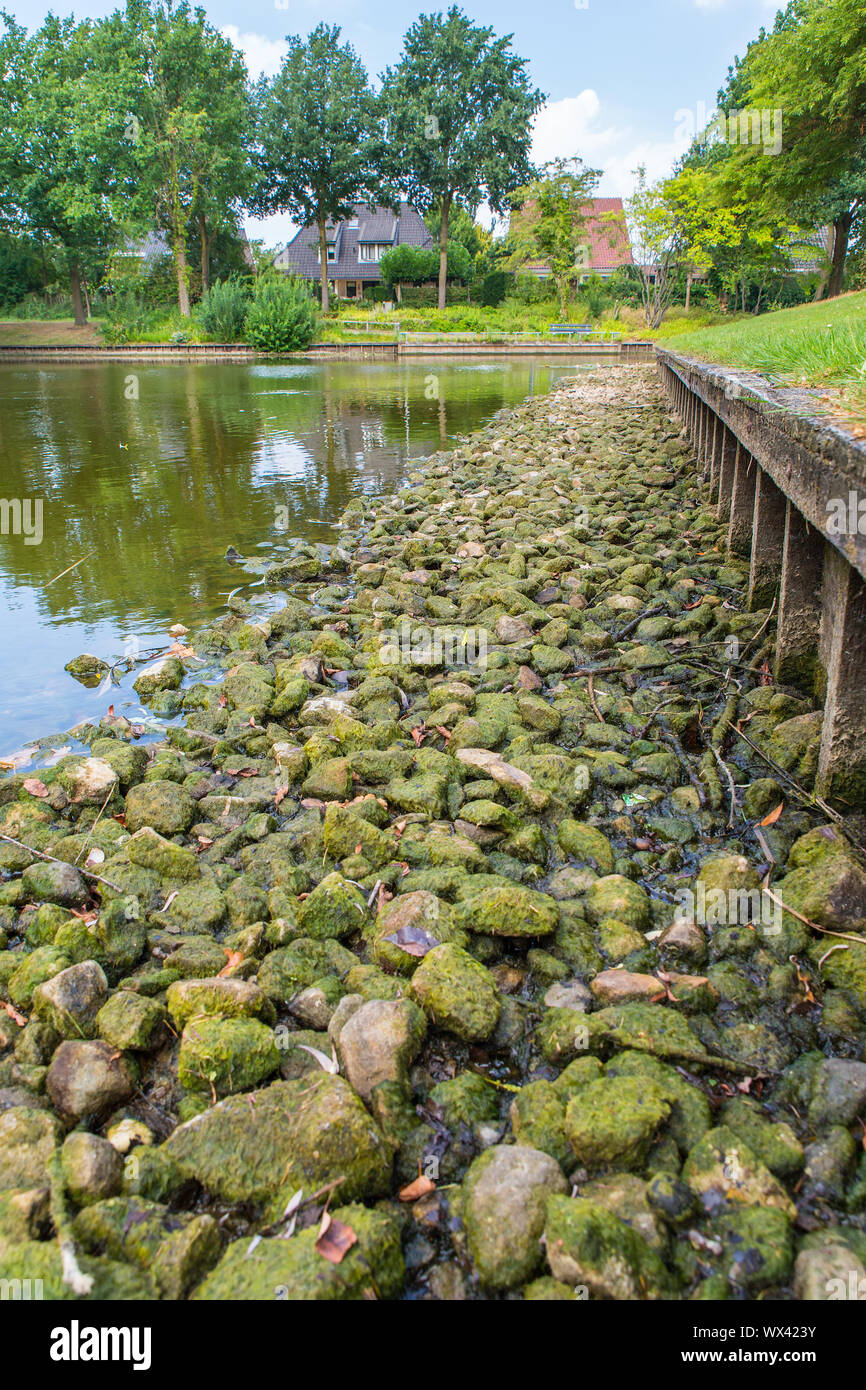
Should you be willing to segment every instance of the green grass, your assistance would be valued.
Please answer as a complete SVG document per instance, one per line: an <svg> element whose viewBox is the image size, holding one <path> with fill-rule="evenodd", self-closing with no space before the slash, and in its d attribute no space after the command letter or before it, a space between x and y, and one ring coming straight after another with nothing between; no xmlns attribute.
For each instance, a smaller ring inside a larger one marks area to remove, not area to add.
<svg viewBox="0 0 866 1390"><path fill-rule="evenodd" d="M860 426L866 424L866 290L828 300L749 318L704 331L681 333L667 339L667 347L718 364L741 366L760 373L777 385L827 388L828 403Z"/></svg>

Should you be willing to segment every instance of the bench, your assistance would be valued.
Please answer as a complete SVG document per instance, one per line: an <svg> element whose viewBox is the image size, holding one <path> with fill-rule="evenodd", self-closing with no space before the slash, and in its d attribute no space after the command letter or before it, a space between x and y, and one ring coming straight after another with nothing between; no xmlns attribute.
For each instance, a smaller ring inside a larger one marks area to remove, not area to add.
<svg viewBox="0 0 866 1390"><path fill-rule="evenodd" d="M621 334L611 332L606 334L604 330L594 329L591 324L551 324L548 331L552 335L567 335L570 342L575 335L580 339L586 339L597 336L602 343L608 338L611 343L617 341L621 338Z"/></svg>

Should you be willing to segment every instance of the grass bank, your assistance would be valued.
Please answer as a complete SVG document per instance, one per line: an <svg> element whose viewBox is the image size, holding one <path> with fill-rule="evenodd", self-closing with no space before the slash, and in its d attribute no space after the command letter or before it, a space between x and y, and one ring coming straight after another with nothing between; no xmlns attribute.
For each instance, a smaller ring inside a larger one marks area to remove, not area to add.
<svg viewBox="0 0 866 1390"><path fill-rule="evenodd" d="M714 363L740 366L759 372L776 384L825 388L826 405L862 433L866 432L866 291L859 291L831 300L800 306L697 331L681 332L667 339L668 347Z"/></svg>

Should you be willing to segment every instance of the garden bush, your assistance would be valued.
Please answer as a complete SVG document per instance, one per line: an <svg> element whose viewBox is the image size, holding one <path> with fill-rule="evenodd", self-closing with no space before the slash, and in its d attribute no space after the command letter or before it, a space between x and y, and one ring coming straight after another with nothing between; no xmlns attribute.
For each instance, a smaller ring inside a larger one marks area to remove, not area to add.
<svg viewBox="0 0 866 1390"><path fill-rule="evenodd" d="M317 326L317 311L306 282L297 278L277 273L274 277L261 278L256 285L254 295L246 316L244 334L247 342L260 349L270 351L288 351L303 350L312 342Z"/></svg>
<svg viewBox="0 0 866 1390"><path fill-rule="evenodd" d="M203 330L217 342L233 342L241 339L252 296L249 284L230 278L212 285L202 298L197 308L196 316Z"/></svg>

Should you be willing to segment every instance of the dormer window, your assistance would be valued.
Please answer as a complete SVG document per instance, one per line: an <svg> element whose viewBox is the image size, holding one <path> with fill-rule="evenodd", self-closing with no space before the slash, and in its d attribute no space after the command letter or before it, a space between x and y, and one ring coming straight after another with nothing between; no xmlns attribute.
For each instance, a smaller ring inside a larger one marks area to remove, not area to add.
<svg viewBox="0 0 866 1390"><path fill-rule="evenodd" d="M357 215L353 215L348 221L347 226L349 230L357 230L359 225L359 220Z"/></svg>
<svg viewBox="0 0 866 1390"><path fill-rule="evenodd" d="M391 243L361 243L358 249L360 262L377 263L386 252L391 249Z"/></svg>

